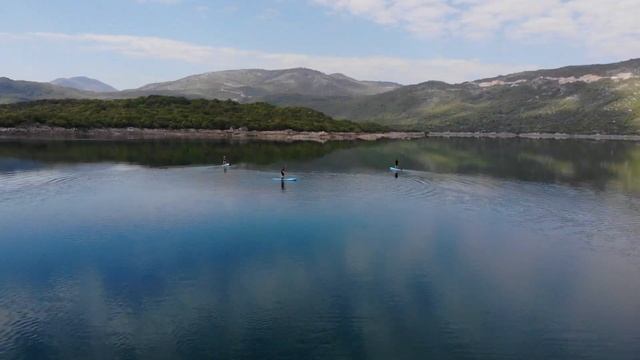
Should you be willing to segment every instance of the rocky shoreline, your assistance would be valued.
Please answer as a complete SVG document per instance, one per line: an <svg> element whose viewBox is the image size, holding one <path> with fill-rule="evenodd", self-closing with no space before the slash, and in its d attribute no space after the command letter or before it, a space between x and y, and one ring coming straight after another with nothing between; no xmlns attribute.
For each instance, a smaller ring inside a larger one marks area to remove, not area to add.
<svg viewBox="0 0 640 360"><path fill-rule="evenodd" d="M330 141L353 141L357 140L372 141L383 139L414 139L427 137L424 132L394 132L372 133L338 132L313 132L288 130L274 131L254 131L241 129L219 130L197 129L150 129L128 128L81 129L53 127L25 127L23 128L0 128L0 138L55 139L82 139L105 140L172 139L215 139L248 140L282 141L282 142L303 141L325 142Z"/></svg>
<svg viewBox="0 0 640 360"><path fill-rule="evenodd" d="M514 138L537 139L555 139L559 140L572 139L599 140L615 140L640 141L640 135L623 135L601 134L577 134L555 133L519 133L497 132L430 132L426 135L429 137L452 137L475 138Z"/></svg>
<svg viewBox="0 0 640 360"><path fill-rule="evenodd" d="M162 129L118 128L84 129L40 126L31 127L0 128L0 139L60 139L113 140L178 139L212 139L277 141L282 142L305 141L325 142L330 141L374 141L383 139L402 140L418 139L427 137L488 138L558 139L615 140L640 141L640 135L588 134L542 133L477 132L405 132L399 131L372 133L308 131L281 130L273 131L257 131L242 129L216 130L202 129Z"/></svg>

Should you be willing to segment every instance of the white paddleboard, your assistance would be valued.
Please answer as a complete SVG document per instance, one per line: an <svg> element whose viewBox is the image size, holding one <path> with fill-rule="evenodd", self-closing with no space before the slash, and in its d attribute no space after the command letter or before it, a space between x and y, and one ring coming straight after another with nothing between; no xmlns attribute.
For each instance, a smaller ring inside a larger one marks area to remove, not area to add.
<svg viewBox="0 0 640 360"><path fill-rule="evenodd" d="M297 178L295 177L287 177L283 178L279 177L277 178L273 178L274 181L297 181Z"/></svg>
<svg viewBox="0 0 640 360"><path fill-rule="evenodd" d="M396 166L392 166L388 169L391 169L389 170L395 172L399 172L403 171L403 169L395 167Z"/></svg>

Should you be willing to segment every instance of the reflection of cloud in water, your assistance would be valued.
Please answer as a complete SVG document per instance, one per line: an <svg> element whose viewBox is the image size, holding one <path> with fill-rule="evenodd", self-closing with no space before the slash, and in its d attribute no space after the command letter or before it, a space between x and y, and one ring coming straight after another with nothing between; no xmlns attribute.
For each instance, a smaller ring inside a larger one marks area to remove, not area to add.
<svg viewBox="0 0 640 360"><path fill-rule="evenodd" d="M341 175L333 173L307 173L283 195L269 173L239 169L225 173L208 168L163 169L139 169L77 175L87 180L42 198L35 202L10 201L0 212L0 227L17 236L0 244L0 348L58 352L63 357L170 357L181 356L330 357L413 358L416 353L442 357L453 354L463 357L574 357L603 354L618 358L638 350L636 335L640 286L636 276L638 256L627 258L601 248L584 248L583 234L604 243L610 235L623 242L637 234L636 198L569 187L460 176L430 174L422 183L409 176L394 179L388 174ZM428 196L415 196L427 185L431 189ZM47 225L41 229L28 225L34 222ZM603 216L610 220L605 224L597 220Z"/></svg>

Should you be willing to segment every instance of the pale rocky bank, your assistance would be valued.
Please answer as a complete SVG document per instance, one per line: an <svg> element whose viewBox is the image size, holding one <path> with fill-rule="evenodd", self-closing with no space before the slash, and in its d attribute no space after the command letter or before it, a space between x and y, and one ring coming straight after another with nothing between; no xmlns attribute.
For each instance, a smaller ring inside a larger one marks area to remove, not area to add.
<svg viewBox="0 0 640 360"><path fill-rule="evenodd" d="M272 131L256 131L239 129L227 130L192 129L150 129L128 128L83 129L51 127L25 127L23 128L0 128L0 138L27 138L50 139L95 139L116 140L121 139L125 140L146 139L220 139L281 141L285 142L296 141L314 141L318 142L335 141L352 141L356 140L373 141L383 139L414 139L427 137L425 132L391 132L369 133L343 132L313 132L288 130Z"/></svg>

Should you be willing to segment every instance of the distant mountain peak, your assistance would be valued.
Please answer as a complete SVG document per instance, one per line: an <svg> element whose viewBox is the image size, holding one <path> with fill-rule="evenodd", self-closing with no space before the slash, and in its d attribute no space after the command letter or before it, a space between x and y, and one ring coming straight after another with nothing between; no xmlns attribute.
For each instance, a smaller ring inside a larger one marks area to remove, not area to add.
<svg viewBox="0 0 640 360"><path fill-rule="evenodd" d="M97 94L82 91L72 88L60 86L54 84L11 79L6 77L0 77L0 104L46 99L84 98L93 97Z"/></svg>
<svg viewBox="0 0 640 360"><path fill-rule="evenodd" d="M91 78L84 76L75 76L77 77L63 78L59 78L50 82L55 85L76 89L79 90L97 92L117 92L117 89L107 84L96 79Z"/></svg>

